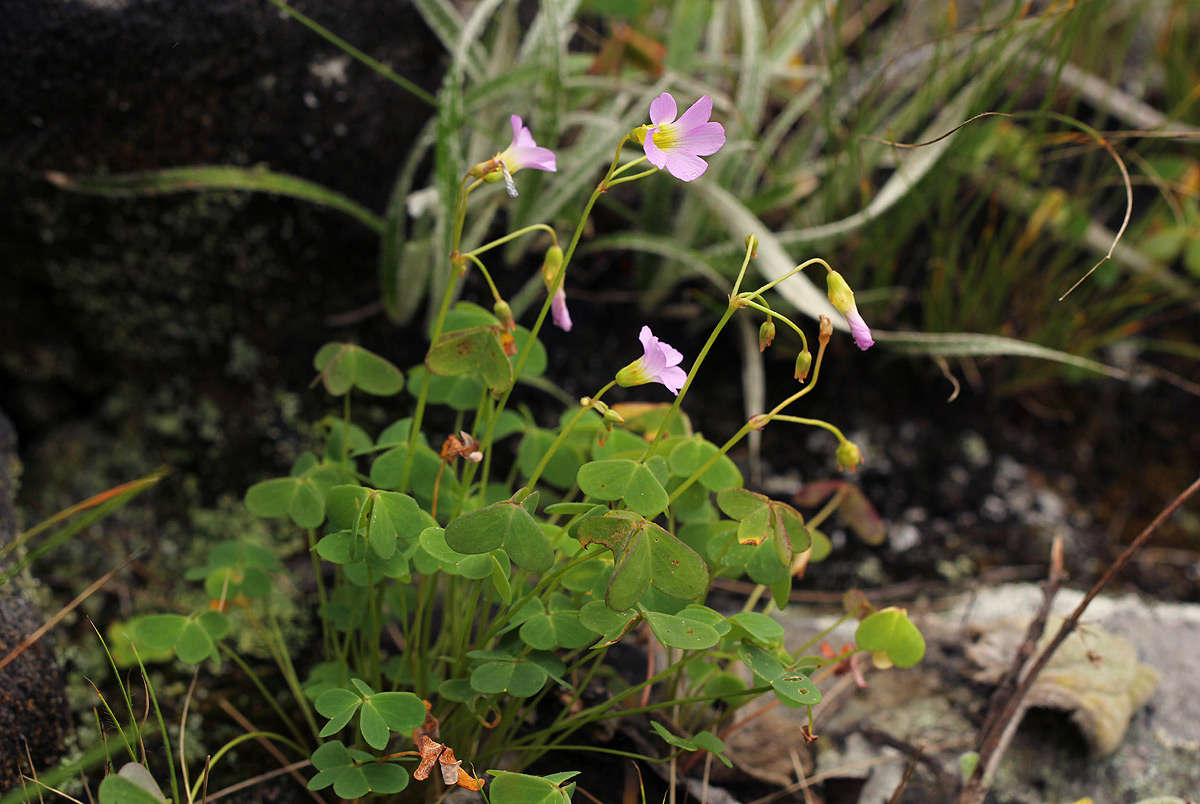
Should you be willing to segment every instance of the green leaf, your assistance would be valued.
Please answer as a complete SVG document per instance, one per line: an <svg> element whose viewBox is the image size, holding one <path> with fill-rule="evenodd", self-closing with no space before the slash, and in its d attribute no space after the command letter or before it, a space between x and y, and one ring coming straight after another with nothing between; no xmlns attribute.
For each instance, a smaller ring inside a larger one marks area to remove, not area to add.
<svg viewBox="0 0 1200 804"><path fill-rule="evenodd" d="M495 776L488 788L491 804L567 804L571 799L550 779L523 774L504 771L488 771Z"/></svg>
<svg viewBox="0 0 1200 804"><path fill-rule="evenodd" d="M505 693L521 698L529 697L537 693L545 683L547 676L546 671L535 663L521 661L488 661L474 669L470 678L471 687L477 691L487 694Z"/></svg>
<svg viewBox="0 0 1200 804"><path fill-rule="evenodd" d="M356 549L358 541L351 530L341 530L329 534L321 538L314 547L320 557L335 564L344 565L357 560L361 557Z"/></svg>
<svg viewBox="0 0 1200 804"><path fill-rule="evenodd" d="M101 783L98 793L100 804L163 804L169 800L164 797L158 796L122 775L109 774ZM135 763L128 763L126 767Z"/></svg>
<svg viewBox="0 0 1200 804"><path fill-rule="evenodd" d="M250 190L291 197L336 209L352 217L377 234L382 234L384 223L376 214L349 198L321 185L289 174L273 172L261 166L248 168L224 165L200 165L100 176L69 176L55 172L46 174L47 180L66 191L113 197L142 196L191 191L218 190Z"/></svg>
<svg viewBox="0 0 1200 804"><path fill-rule="evenodd" d="M709 589L709 570L702 557L686 544L664 529L654 523L648 523L645 527L649 541L652 558L652 584L660 591L673 597L690 600L701 598Z"/></svg>
<svg viewBox="0 0 1200 804"><path fill-rule="evenodd" d="M611 644L623 636L630 626L640 616L635 609L627 609L623 611L614 611L605 602L598 600L591 600L581 608L579 615L581 624L590 629L602 635L599 644Z"/></svg>
<svg viewBox="0 0 1200 804"><path fill-rule="evenodd" d="M651 727L662 739L670 745L688 751L694 751L698 749L697 744L691 741L673 734L669 731L657 721L651 721Z"/></svg>
<svg viewBox="0 0 1200 804"><path fill-rule="evenodd" d="M305 477L289 477L267 480L255 484L248 489L245 496L245 504L250 511L259 517L274 518L289 515L298 526L306 528L318 527L324 519L324 500L312 481Z"/></svg>
<svg viewBox="0 0 1200 804"><path fill-rule="evenodd" d="M558 447L552 455L541 476L544 481L560 489L566 489L572 486L582 463L582 457L576 449L565 443ZM549 431L538 428L533 428L525 433L517 452L517 464L523 478L530 477L555 440L555 435Z"/></svg>
<svg viewBox="0 0 1200 804"><path fill-rule="evenodd" d="M582 491L589 496L601 500L623 499L629 508L647 517L654 517L666 509L670 499L662 485L646 465L627 459L610 459L590 462L581 467L577 476L577 481Z"/></svg>
<svg viewBox="0 0 1200 804"><path fill-rule="evenodd" d="M777 696L786 704L791 704L809 706L819 703L822 697L817 685L805 674L798 672L787 672L782 675L772 679L770 683Z"/></svg>
<svg viewBox="0 0 1200 804"><path fill-rule="evenodd" d="M710 648L720 642L720 636L714 628L697 619L692 619L679 615L673 615L650 611L645 615L652 631L660 643L667 647L691 650Z"/></svg>
<svg viewBox="0 0 1200 804"><path fill-rule="evenodd" d="M735 637L748 639L760 645L782 645L784 634L783 626L767 615L757 612L741 612L727 618L734 626Z"/></svg>
<svg viewBox="0 0 1200 804"><path fill-rule="evenodd" d="M617 553L612 576L606 589L605 601L610 608L620 611L631 608L640 600L650 586L652 575L653 557L649 541L643 528L637 528L621 553ZM587 520L586 524L597 520Z"/></svg>
<svg viewBox="0 0 1200 804"><path fill-rule="evenodd" d="M875 653L882 653L897 667L911 667L920 661L925 652L925 643L922 635L903 610L895 607L891 607L874 613L862 620L855 633L855 641L860 648Z"/></svg>
<svg viewBox="0 0 1200 804"><path fill-rule="evenodd" d="M371 763L363 765L359 769L372 792L379 794L391 794L400 792L408 786L409 776L407 769L403 766L395 763Z"/></svg>
<svg viewBox="0 0 1200 804"><path fill-rule="evenodd" d="M172 650L178 638L187 623L187 618L183 616L174 614L146 615L131 623L133 634L137 642L152 650Z"/></svg>
<svg viewBox="0 0 1200 804"><path fill-rule="evenodd" d="M330 395L339 396L347 394L352 387L376 396L389 396L397 393L404 388L403 372L387 360L355 344L330 342L322 346L315 356L313 362L314 367L320 374L320 378Z"/></svg>
<svg viewBox="0 0 1200 804"><path fill-rule="evenodd" d="M176 654L181 661L188 664L197 664L203 661L216 651L215 645L208 633L199 623L193 620L188 620L181 631L175 643Z"/></svg>
<svg viewBox="0 0 1200 804"><path fill-rule="evenodd" d="M761 648L752 645L742 644L737 649L738 658L758 677L770 683L786 674L786 668L773 656Z"/></svg>
<svg viewBox="0 0 1200 804"><path fill-rule="evenodd" d="M536 650L551 650L555 648L575 649L586 646L594 640L599 633L581 623L580 613L573 611L556 611L536 615L525 621L520 628L519 635L523 642Z"/></svg>
<svg viewBox="0 0 1200 804"><path fill-rule="evenodd" d="M491 578L498 597L506 605L511 604L512 598L512 591L508 573L494 552L488 554L491 565Z"/></svg>
<svg viewBox="0 0 1200 804"><path fill-rule="evenodd" d="M484 326L443 333L431 348L426 358L426 366L430 372L444 376L455 376L468 375L480 377L488 387L497 392L507 390L513 383L512 366L500 343L498 327Z"/></svg>
<svg viewBox="0 0 1200 804"><path fill-rule="evenodd" d="M535 572L546 571L554 562L554 553L547 538L531 515L522 506L506 501L464 514L448 523L445 533L446 542L453 549L464 554L483 554L502 546L513 562L524 569Z"/></svg>
<svg viewBox="0 0 1200 804"><path fill-rule="evenodd" d="M670 452L669 461L671 474L683 477L689 477L714 456L719 455L719 447L697 435L683 441ZM700 476L699 481L706 489L718 492L729 487L741 487L743 483L742 475L728 455L720 455L716 462Z"/></svg>

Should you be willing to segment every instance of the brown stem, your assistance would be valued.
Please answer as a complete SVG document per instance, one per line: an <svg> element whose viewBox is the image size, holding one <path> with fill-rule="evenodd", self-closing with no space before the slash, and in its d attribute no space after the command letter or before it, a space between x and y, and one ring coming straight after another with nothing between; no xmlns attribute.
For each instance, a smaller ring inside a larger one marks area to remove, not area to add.
<svg viewBox="0 0 1200 804"><path fill-rule="evenodd" d="M1019 710L1022 702L1039 675L1055 652L1074 630L1089 604L1144 545L1163 522L1200 488L1200 476L1182 492L1149 523L1107 569L1101 577L1090 589L1072 613L1062 624L1050 642L1037 658L1001 711L996 724L987 740L981 747L975 770L958 797L959 804L981 804L987 791L988 783L985 779L985 769L999 760L999 755L993 757L999 747L1002 728Z"/></svg>

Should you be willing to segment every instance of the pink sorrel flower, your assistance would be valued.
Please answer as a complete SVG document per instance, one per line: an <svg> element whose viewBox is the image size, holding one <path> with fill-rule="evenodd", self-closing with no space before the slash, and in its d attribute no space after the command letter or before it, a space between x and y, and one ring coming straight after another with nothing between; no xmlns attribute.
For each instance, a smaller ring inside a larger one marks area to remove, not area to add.
<svg viewBox="0 0 1200 804"><path fill-rule="evenodd" d="M573 325L567 308L565 290L560 287L551 300L551 312L554 324L567 333L571 330Z"/></svg>
<svg viewBox="0 0 1200 804"><path fill-rule="evenodd" d="M868 350L874 343L870 329L858 311L854 299L853 292L841 274L830 269L827 273L827 292L829 300L837 310L845 316L856 344L862 350Z"/></svg>
<svg viewBox="0 0 1200 804"><path fill-rule="evenodd" d="M531 168L556 173L556 156L552 150L537 145L528 127L524 125L521 116L511 115L510 120L513 132L512 140L507 148L497 156L511 174L523 168Z"/></svg>
<svg viewBox="0 0 1200 804"><path fill-rule="evenodd" d="M628 387L657 382L662 384L676 396L685 382L688 375L678 365L683 357L679 351L655 337L648 326L642 326L639 337L644 350L644 355L617 372L616 380L620 385Z"/></svg>
<svg viewBox="0 0 1200 804"><path fill-rule="evenodd" d="M676 120L677 106L671 94L664 92L650 104L650 126L646 127L642 141L646 157L655 167L666 170L680 180L691 181L701 176L709 165L700 157L716 153L726 141L723 125L709 121L712 109L712 98L704 94Z"/></svg>

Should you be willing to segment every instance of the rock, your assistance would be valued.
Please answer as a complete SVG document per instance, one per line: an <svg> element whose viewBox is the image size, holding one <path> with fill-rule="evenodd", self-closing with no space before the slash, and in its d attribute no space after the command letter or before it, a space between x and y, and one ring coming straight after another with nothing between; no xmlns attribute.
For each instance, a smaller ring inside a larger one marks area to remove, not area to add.
<svg viewBox="0 0 1200 804"><path fill-rule="evenodd" d="M0 671L0 792L20 785L22 769L27 772L26 751L39 771L54 763L63 749L63 739L69 720L63 675L56 662L51 640L44 636ZM41 613L21 595L13 581L0 586L0 661L43 623ZM13 502L19 468L16 452L16 436L8 419L0 411L0 546L9 543L16 535L16 519Z"/></svg>
<svg viewBox="0 0 1200 804"><path fill-rule="evenodd" d="M1085 613L1080 631L1061 650L1037 689L1033 704L998 767L990 801L1019 804L1091 800L1092 804L1123 804L1153 796L1194 796L1200 789L1200 685L1194 672L1200 635L1200 605L1148 602L1135 596L1098 597ZM1026 623L1040 605L1041 589L1033 584L1009 584L953 600L935 616L915 616L929 644L925 660L912 669L870 673L866 690L845 685L846 678L821 684L830 704L824 714L817 708L816 776L837 779L865 779L858 802L875 804L906 761L902 755L888 756L883 748L922 747L923 759L904 794L904 802L953 800L959 777L959 757L973 747L992 686L977 681L996 678L997 672L983 673L967 656L990 657L989 667L1006 667ZM793 607L776 616L785 627L787 645L796 647L836 622L836 618ZM1077 605L1083 594L1066 590L1059 595L1052 615L1063 618ZM836 647L853 640L854 623L843 624L824 637ZM780 709L796 731L807 722L804 711ZM873 762L870 775L847 759L852 755Z"/></svg>

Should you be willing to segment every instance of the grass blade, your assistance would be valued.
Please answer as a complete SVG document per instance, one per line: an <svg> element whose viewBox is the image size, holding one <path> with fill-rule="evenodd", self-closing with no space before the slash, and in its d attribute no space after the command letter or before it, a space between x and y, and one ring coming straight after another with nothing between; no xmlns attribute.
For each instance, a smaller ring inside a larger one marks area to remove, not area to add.
<svg viewBox="0 0 1200 804"><path fill-rule="evenodd" d="M246 190L290 197L329 207L347 214L378 234L382 234L385 224L379 216L346 196L316 183L288 174L273 172L261 167L247 168L217 165L202 165L101 176L70 176L54 170L44 173L46 180L65 191L112 197L144 196L191 191L232 190Z"/></svg>

